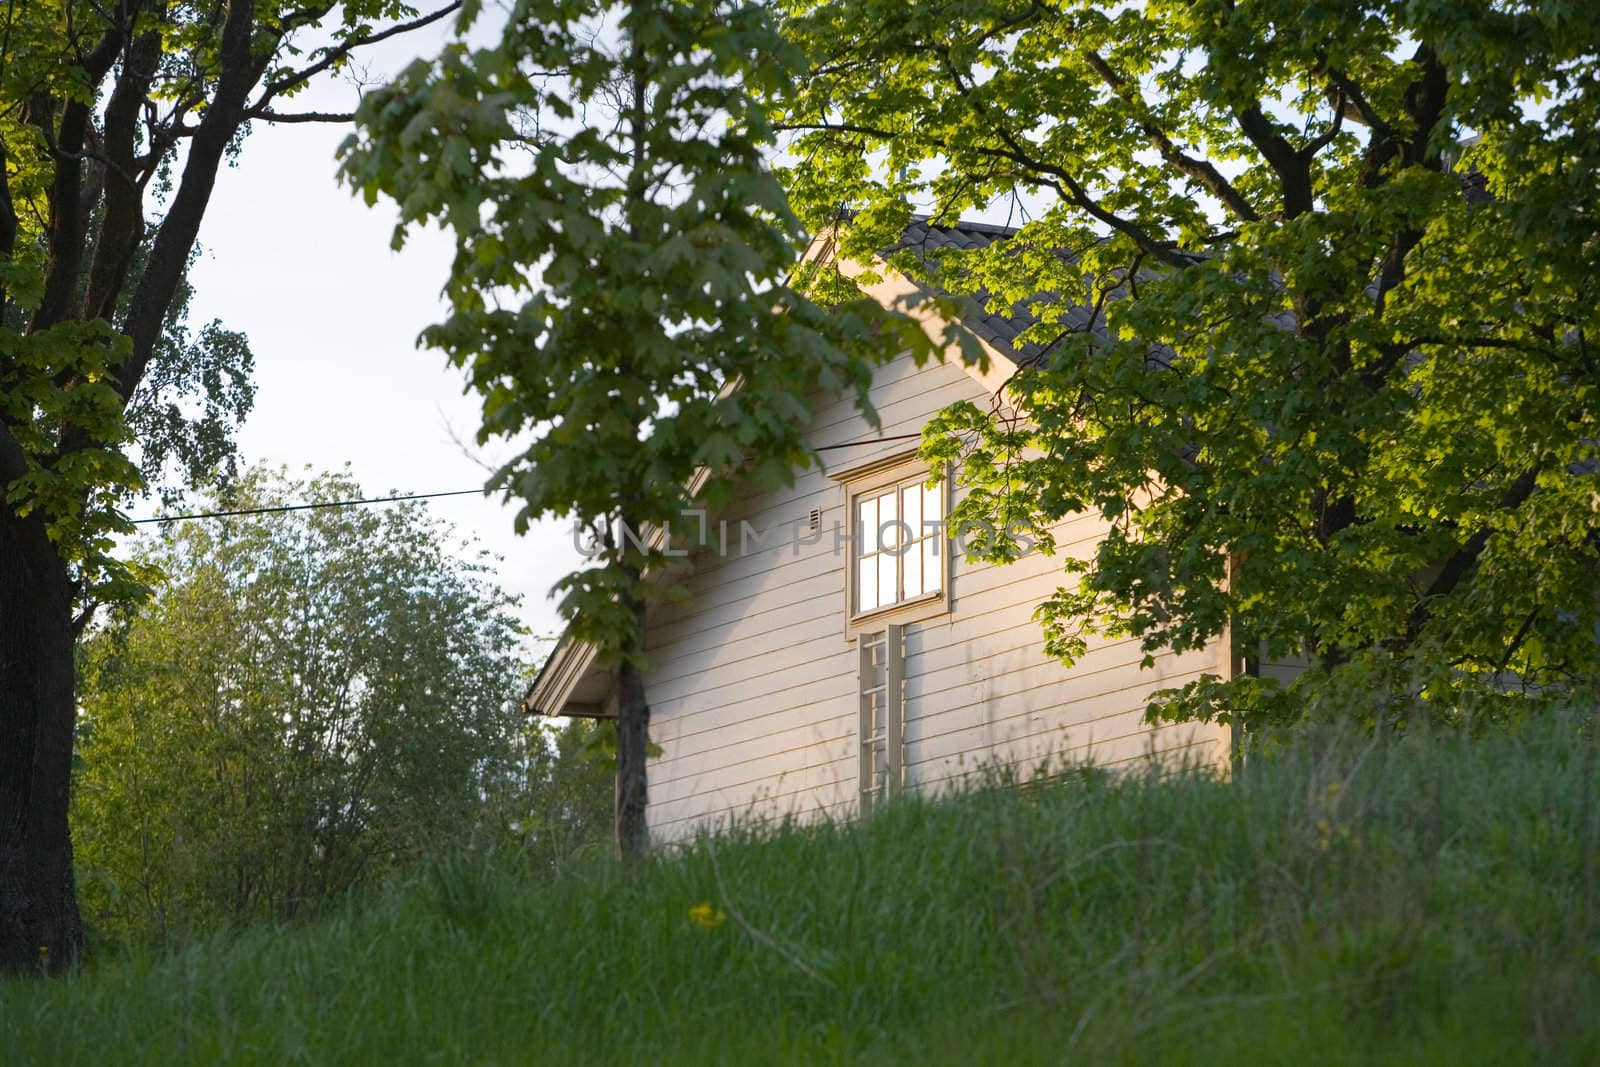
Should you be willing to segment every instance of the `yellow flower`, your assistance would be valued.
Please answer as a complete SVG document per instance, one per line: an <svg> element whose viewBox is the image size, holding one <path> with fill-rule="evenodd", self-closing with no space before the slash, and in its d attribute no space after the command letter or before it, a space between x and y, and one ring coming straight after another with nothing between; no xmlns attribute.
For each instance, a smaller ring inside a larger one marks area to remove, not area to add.
<svg viewBox="0 0 1600 1067"><path fill-rule="evenodd" d="M714 908L711 904L703 902L690 908L688 913L691 920L705 929L712 929L726 921L727 915L721 908Z"/></svg>

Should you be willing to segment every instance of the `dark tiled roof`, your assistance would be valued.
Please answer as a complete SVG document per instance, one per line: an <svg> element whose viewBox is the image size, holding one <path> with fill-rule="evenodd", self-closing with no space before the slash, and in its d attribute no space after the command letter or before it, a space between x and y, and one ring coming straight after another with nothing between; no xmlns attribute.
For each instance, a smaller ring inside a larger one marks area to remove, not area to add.
<svg viewBox="0 0 1600 1067"><path fill-rule="evenodd" d="M975 306L961 322L985 341L1024 364L1036 361L1045 352L1045 346L1036 342L1017 344L1016 337L1039 321L1023 302L1007 308L993 306L988 292L981 290L971 299ZM893 251L908 250L921 253L934 253L946 249L965 251L983 248L1010 238L1018 228L982 223L961 221L953 224L935 223L926 218L914 218L904 232L901 242ZM1484 176L1474 168L1467 168L1459 177L1464 198L1473 203L1493 201ZM1079 331L1086 329L1090 320L1090 308L1073 304L1059 319L1062 328ZM947 292L920 278L913 278L919 288L931 295L948 296ZM1042 294L1033 301L1057 302L1060 294ZM1476 143L1477 137L1462 143L1464 149ZM930 255L926 261L935 268L929 274L938 275Z"/></svg>
<svg viewBox="0 0 1600 1067"><path fill-rule="evenodd" d="M1011 354L1021 363L1032 362L1043 353L1045 347L1037 343L1017 344L1016 337L1039 321L1023 303L1007 309L994 307L988 293L980 290L972 299L975 307L961 322L985 341L1004 353ZM906 250L932 253L944 249L966 251L983 248L1006 239L1017 233L1015 228L972 222L936 224L924 219L915 219L907 228L900 244L894 251ZM1065 316L1064 325L1080 327L1088 321L1087 309L1075 307ZM930 294L948 295L921 279L912 279L919 287Z"/></svg>

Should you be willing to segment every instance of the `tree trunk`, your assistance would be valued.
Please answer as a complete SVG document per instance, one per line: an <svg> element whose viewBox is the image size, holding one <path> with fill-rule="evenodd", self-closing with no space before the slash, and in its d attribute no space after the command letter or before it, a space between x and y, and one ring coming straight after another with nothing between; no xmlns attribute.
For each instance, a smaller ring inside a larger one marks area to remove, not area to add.
<svg viewBox="0 0 1600 1067"><path fill-rule="evenodd" d="M624 858L635 859L644 856L648 849L646 760L648 755L649 710L641 670L632 656L625 657L619 669L618 688L617 753L615 829L619 849ZM629 605L635 618L638 644L643 647L644 606L634 598Z"/></svg>
<svg viewBox="0 0 1600 1067"><path fill-rule="evenodd" d="M75 712L71 582L38 516L21 519L0 503L0 973L60 973L75 964L82 947L82 924L76 901L68 813Z"/></svg>

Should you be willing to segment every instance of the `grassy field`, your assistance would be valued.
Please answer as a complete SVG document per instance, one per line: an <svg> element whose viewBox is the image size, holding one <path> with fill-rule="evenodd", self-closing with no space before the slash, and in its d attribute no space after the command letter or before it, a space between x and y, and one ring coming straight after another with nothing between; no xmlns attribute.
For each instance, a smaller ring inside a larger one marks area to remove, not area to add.
<svg viewBox="0 0 1600 1067"><path fill-rule="evenodd" d="M0 1059L7 1063L832 1063L1600 1063L1600 762L1594 737L1567 724L1475 741L1453 736L1374 743L1306 735L1229 786L1201 772L1115 777L1073 771L1026 787L977 787L943 802L904 801L865 824L741 831L661 857L631 872L594 858L551 876L520 869L513 858L454 857L307 926L249 929L161 955L101 960L67 981L0 985Z"/></svg>

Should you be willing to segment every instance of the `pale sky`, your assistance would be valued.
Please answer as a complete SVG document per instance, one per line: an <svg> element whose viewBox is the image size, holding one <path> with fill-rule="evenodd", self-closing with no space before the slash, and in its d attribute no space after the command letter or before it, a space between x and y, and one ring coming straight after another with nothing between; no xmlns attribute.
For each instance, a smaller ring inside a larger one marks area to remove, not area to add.
<svg viewBox="0 0 1600 1067"><path fill-rule="evenodd" d="M477 395L463 395L464 378L436 352L416 348L416 335L445 312L440 294L451 254L448 240L439 233L415 233L400 254L388 248L395 211L385 201L370 209L336 180L335 150L350 128L317 124L258 126L245 143L237 165L221 172L199 236L204 250L191 275L196 291L192 314L196 325L218 317L228 328L247 332L256 358L257 403L239 436L242 460L325 470L348 464L369 495L481 488L487 472L452 439L452 433L484 463L493 463L506 449L475 450L479 413ZM579 562L566 527L547 521L520 538L513 534L514 508L469 495L430 502L432 511L504 558L497 573L501 587L523 598L522 617L536 634L552 633L560 624L548 588ZM440 47L447 33L431 28L381 45L367 60L372 80ZM284 110L351 110L358 91L349 83L324 83L297 97ZM136 518L152 513L154 505L146 501L132 509Z"/></svg>

